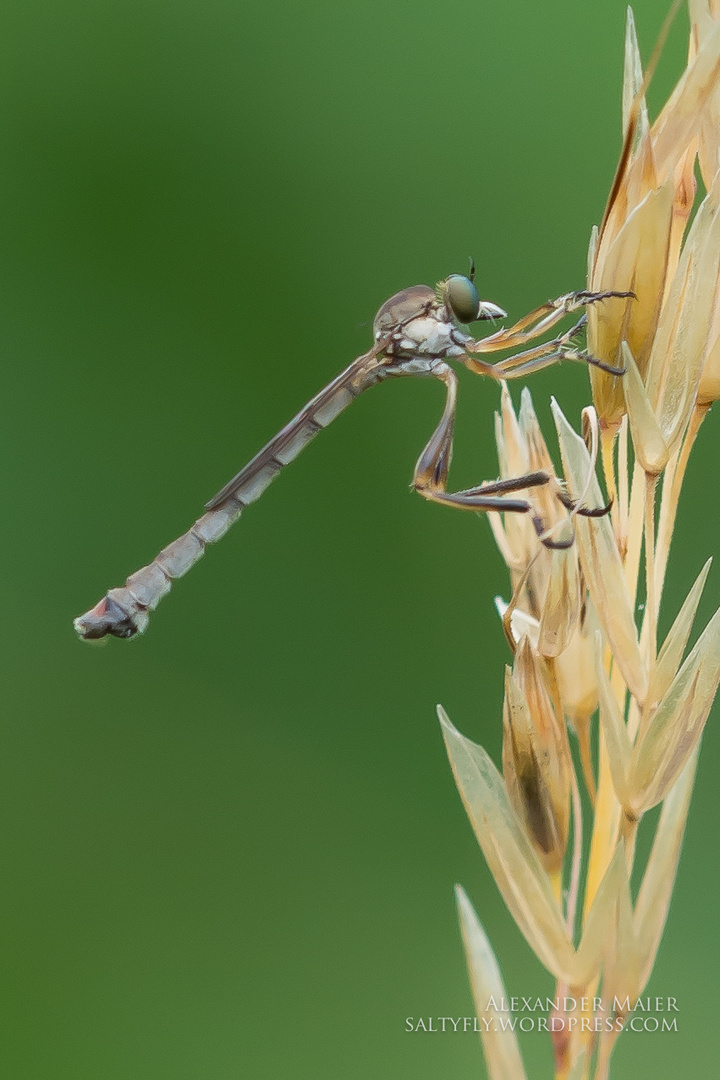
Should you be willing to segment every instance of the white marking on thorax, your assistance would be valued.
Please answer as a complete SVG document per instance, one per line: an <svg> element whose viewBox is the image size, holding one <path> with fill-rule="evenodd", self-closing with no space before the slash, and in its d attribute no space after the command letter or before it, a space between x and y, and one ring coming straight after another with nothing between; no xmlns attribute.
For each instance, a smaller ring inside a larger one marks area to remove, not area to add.
<svg viewBox="0 0 720 1080"><path fill-rule="evenodd" d="M410 321L399 330L394 337L394 352L396 356L427 357L433 358L442 357L458 357L464 354L464 345L472 340L469 336L463 334L451 322L438 320L430 314Z"/></svg>

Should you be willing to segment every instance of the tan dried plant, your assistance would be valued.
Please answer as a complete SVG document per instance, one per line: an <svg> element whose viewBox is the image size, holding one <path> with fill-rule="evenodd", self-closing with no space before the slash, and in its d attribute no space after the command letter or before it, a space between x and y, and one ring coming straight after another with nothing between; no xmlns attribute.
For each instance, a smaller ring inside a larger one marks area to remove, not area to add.
<svg viewBox="0 0 720 1080"><path fill-rule="evenodd" d="M598 458L612 509L606 517L567 517L555 499L539 509L550 533L576 536L573 546L555 551L540 543L533 527L522 515L491 516L493 531L510 573L513 600L499 608L515 660L505 673L502 774L483 748L463 737L440 709L446 744L458 787L476 835L505 903L531 948L557 982L547 1026L553 1044L556 1080L606 1080L618 1036L650 977L670 904L702 734L720 679L720 610L686 651L709 564L704 565L662 644L658 642L658 616L682 483L698 430L720 388L720 0L689 0L691 29L687 67L655 122L650 126L644 96L651 71L643 76L631 10L628 14L625 51L622 155L601 227L590 238L588 289L632 291L635 298L616 305L593 305L588 312L588 349L607 364L626 368L622 377L591 369L593 405L584 410L579 436L554 401L552 406L565 480L575 505L602 506L605 501L595 474ZM493 950L465 893L458 889L460 919L490 1080L523 1080L526 1076L515 1033L493 1009L507 995ZM501 477L555 469L526 389L517 415L504 385L496 432ZM630 890L637 832L647 810L662 805L635 899ZM591 810L589 854L584 858L580 775ZM572 1025L562 1006L566 996L581 1004ZM577 738L579 767L575 766L568 730ZM696 161L705 194L696 196Z"/></svg>

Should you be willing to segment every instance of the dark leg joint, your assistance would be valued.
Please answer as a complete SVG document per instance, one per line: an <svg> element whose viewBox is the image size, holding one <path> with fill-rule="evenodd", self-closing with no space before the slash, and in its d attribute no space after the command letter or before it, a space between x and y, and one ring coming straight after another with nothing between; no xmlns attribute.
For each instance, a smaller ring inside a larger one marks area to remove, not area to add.
<svg viewBox="0 0 720 1080"><path fill-rule="evenodd" d="M582 507L576 511L577 515L580 516L590 518L600 518L609 514L612 508L612 499L606 506L598 508L592 508Z"/></svg>
<svg viewBox="0 0 720 1080"><path fill-rule="evenodd" d="M538 537L543 545L547 548L553 550L562 550L569 549L574 544L574 535L567 539L555 541L543 535L545 531L542 519L534 514L532 521Z"/></svg>
<svg viewBox="0 0 720 1080"><path fill-rule="evenodd" d="M577 502L571 498L566 492L558 491L557 496L562 505L569 511L581 516L591 518L599 518L607 515L613 507L612 499L605 507L593 508L583 507L577 508Z"/></svg>
<svg viewBox="0 0 720 1080"><path fill-rule="evenodd" d="M606 363L595 357L585 350L578 351L577 355L580 360L584 360L585 362L602 370L611 375L620 376L625 375L626 368L618 368Z"/></svg>

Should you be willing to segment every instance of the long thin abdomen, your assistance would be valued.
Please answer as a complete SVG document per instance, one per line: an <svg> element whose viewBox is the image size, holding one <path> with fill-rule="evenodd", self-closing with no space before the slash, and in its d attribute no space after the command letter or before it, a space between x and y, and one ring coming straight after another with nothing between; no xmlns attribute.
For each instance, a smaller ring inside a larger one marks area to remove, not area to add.
<svg viewBox="0 0 720 1080"><path fill-rule="evenodd" d="M378 381L380 369L376 350L357 359L300 411L206 506L207 512L195 522L189 530L162 550L151 563L130 576L123 587L112 589L89 611L74 621L76 631L84 640L94 640L110 635L122 638L134 637L146 629L150 613L170 590L173 582L189 571L201 559L207 545L220 539L240 516L245 507L258 500L277 474L297 456L308 443L351 403L358 394Z"/></svg>

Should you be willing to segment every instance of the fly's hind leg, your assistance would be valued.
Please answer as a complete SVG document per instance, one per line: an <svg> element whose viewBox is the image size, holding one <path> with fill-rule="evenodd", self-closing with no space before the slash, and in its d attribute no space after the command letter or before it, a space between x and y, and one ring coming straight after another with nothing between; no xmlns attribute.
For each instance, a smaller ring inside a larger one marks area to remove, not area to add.
<svg viewBox="0 0 720 1080"><path fill-rule="evenodd" d="M539 471L520 477L487 482L480 485L454 492L447 490L448 475L452 456L453 435L457 396L457 378L450 368L443 364L436 367L434 374L445 384L447 393L444 410L439 424L419 458L414 472L413 487L424 499L454 508L479 512L510 512L530 514L538 537L545 546L551 549L563 549L572 546L574 536L561 540L553 540L530 502L523 498L512 498L512 494L533 488L553 484L563 505L570 501L549 472ZM601 508L600 513L607 513L607 508ZM573 508L577 514L584 511Z"/></svg>

